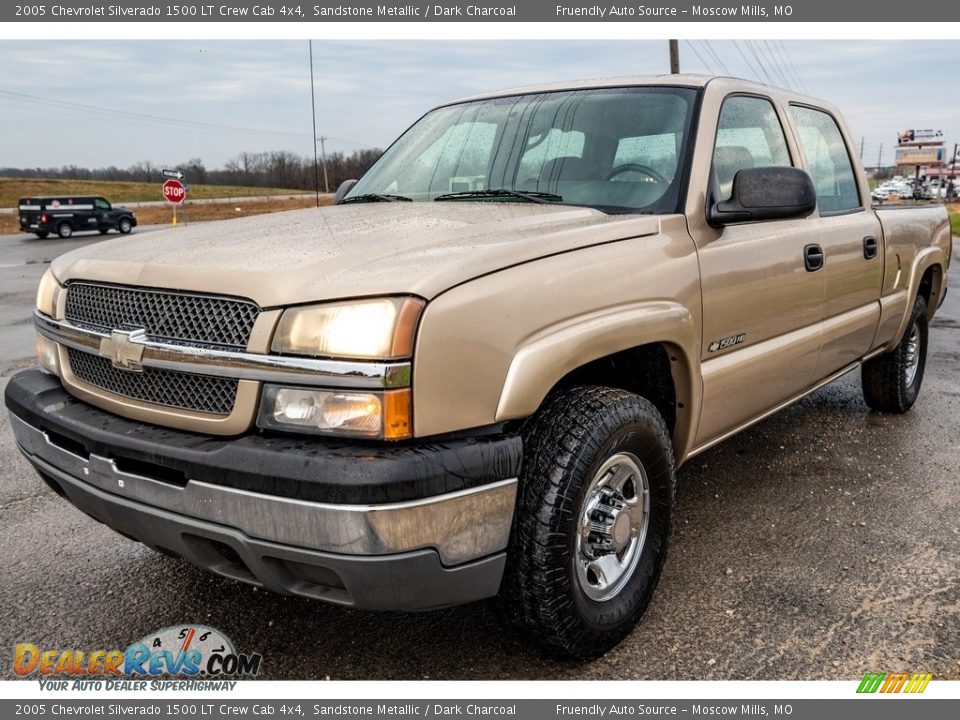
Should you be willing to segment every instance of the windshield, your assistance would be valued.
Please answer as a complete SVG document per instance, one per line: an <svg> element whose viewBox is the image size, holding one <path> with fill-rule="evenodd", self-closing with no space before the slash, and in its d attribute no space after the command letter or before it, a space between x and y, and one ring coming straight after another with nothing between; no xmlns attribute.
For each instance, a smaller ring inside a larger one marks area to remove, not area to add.
<svg viewBox="0 0 960 720"><path fill-rule="evenodd" d="M606 211L673 213L678 211L685 154L696 90L676 87L637 87L572 91L513 96L464 103L435 109L410 128L351 189L347 200L387 195L416 201L451 200L494 202L529 202L533 193L542 202L589 206Z"/></svg>

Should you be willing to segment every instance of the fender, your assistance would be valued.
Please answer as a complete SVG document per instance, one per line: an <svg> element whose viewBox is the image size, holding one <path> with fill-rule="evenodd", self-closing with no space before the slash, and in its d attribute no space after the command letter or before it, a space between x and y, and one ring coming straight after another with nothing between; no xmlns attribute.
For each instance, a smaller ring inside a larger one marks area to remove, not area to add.
<svg viewBox="0 0 960 720"><path fill-rule="evenodd" d="M700 355L700 339L695 320L687 308L676 302L657 301L609 308L551 326L529 337L516 353L509 367L497 407L496 420L501 421L526 417L534 413L554 386L568 373L594 360L642 345L660 343L667 347L677 398L677 416L673 437L678 466L691 445L699 412L702 393L694 359Z"/></svg>
<svg viewBox="0 0 960 720"><path fill-rule="evenodd" d="M897 346L904 332L913 308L913 299L917 296L922 277L929 268L935 266L939 267L939 272L935 274L931 295L931 301L927 309L927 316L928 320L932 318L937 309L944 284L944 252L940 246L936 245L924 249L917 253L911 266L909 283L907 287L904 302L905 307L901 314L896 330L893 335L882 347L875 351L876 354L891 351ZM898 292L881 299L881 304L885 300L894 300L893 296L899 295Z"/></svg>

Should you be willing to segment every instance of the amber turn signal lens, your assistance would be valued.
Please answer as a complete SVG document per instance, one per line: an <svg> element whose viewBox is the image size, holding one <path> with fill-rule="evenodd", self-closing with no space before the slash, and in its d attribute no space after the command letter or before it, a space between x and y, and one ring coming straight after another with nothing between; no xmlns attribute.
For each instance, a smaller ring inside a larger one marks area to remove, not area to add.
<svg viewBox="0 0 960 720"><path fill-rule="evenodd" d="M384 399L383 438L389 440L397 440L406 439L412 436L412 413L411 392L409 388L384 392Z"/></svg>

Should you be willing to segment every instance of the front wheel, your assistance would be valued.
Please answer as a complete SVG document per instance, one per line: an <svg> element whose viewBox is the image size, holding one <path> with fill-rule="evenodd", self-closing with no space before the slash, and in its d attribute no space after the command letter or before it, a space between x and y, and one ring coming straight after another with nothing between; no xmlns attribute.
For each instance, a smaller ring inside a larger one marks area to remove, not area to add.
<svg viewBox="0 0 960 720"><path fill-rule="evenodd" d="M872 410L899 414L907 412L915 402L921 386L924 374L928 340L927 306L923 297L918 296L913 307L907 326L899 343L892 351L866 361L862 367L862 384L864 399Z"/></svg>
<svg viewBox="0 0 960 720"><path fill-rule="evenodd" d="M124 218L119 221L118 225L118 229L121 234L129 234L132 229L132 223L128 218Z"/></svg>
<svg viewBox="0 0 960 720"><path fill-rule="evenodd" d="M585 659L598 656L621 641L635 625L650 602L665 560L671 527L675 487L673 454L668 429L653 404L629 392L605 387L585 386L572 388L552 396L528 425L524 440L524 461L507 569L498 604L502 613L534 638L571 657Z"/></svg>

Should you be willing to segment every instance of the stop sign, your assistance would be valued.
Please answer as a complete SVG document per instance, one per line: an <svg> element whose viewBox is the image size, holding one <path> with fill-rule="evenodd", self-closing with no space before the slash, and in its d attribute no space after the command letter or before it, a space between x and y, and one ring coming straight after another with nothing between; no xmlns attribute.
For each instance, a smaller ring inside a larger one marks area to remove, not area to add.
<svg viewBox="0 0 960 720"><path fill-rule="evenodd" d="M180 204L185 200L186 194L186 190L182 182L176 179L167 179L162 186L164 198L170 203Z"/></svg>

